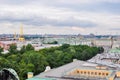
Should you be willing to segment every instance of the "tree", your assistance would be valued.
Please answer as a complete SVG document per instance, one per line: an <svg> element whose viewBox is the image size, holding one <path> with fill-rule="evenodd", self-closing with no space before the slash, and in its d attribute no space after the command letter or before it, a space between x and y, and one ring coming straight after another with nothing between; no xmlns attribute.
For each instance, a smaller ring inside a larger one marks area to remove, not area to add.
<svg viewBox="0 0 120 80"><path fill-rule="evenodd" d="M18 52L17 49L17 48L16 44L11 44L9 50L8 48L9 53L13 53L14 54Z"/></svg>
<svg viewBox="0 0 120 80"><path fill-rule="evenodd" d="M8 68L10 65L8 60L2 57L0 57L0 69L4 68Z"/></svg>
<svg viewBox="0 0 120 80"><path fill-rule="evenodd" d="M63 53L62 53L57 56L57 64L58 66L56 67L63 65L72 61L72 55L67 53L67 52Z"/></svg>
<svg viewBox="0 0 120 80"><path fill-rule="evenodd" d="M0 54L3 52L3 48L1 46L0 49Z"/></svg>
<svg viewBox="0 0 120 80"><path fill-rule="evenodd" d="M32 63L28 63L28 64L24 62L24 61L23 59L20 63L19 67L21 68L18 69L19 73L18 71L20 78L20 80L25 80L27 77L27 73L29 72L33 72L34 68L35 69L33 64Z"/></svg>
<svg viewBox="0 0 120 80"><path fill-rule="evenodd" d="M28 46L23 46L20 51L21 54L11 54L7 54L0 56L0 69L5 68L12 68L16 70L20 78L20 80L25 80L26 78L27 72L32 72L36 75L40 73L45 70L45 67L49 65L49 66L53 68L61 66L66 64L67 63L71 62L73 59L86 60L87 60L94 56L98 53L100 48L96 47L92 47L85 45L75 45L63 44L62 46L58 47L54 47L42 49L39 51L34 51L34 47L30 44L26 45ZM15 45L11 45L9 50L10 52L11 53L18 53L17 50L17 46Z"/></svg>
<svg viewBox="0 0 120 80"><path fill-rule="evenodd" d="M40 73L40 72L44 71L45 67L49 64L46 62L46 57L45 56L34 51L28 51L27 53L23 54L23 58L22 56L24 62L27 64L28 64L32 63L34 66L34 70L32 71L36 74Z"/></svg>
<svg viewBox="0 0 120 80"><path fill-rule="evenodd" d="M22 54L26 51L26 46L25 45L23 46L22 47L20 51L21 55Z"/></svg>
<svg viewBox="0 0 120 80"><path fill-rule="evenodd" d="M56 41L52 41L54 42L49 42L46 44L58 44L58 42Z"/></svg>
<svg viewBox="0 0 120 80"><path fill-rule="evenodd" d="M26 49L26 51L30 51L35 49L34 48L31 44L27 44Z"/></svg>
<svg viewBox="0 0 120 80"><path fill-rule="evenodd" d="M99 51L98 53L103 53L104 52L104 48L102 47L98 47Z"/></svg>
<svg viewBox="0 0 120 80"><path fill-rule="evenodd" d="M64 49L66 49L70 47L70 44L63 44L61 47L62 51Z"/></svg>
<svg viewBox="0 0 120 80"><path fill-rule="evenodd" d="M58 44L58 41L53 41L53 44Z"/></svg>

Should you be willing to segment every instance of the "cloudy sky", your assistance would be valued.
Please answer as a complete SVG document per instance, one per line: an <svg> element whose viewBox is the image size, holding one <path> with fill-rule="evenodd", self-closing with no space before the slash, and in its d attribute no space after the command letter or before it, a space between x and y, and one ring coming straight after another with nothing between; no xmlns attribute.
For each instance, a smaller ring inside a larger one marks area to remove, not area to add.
<svg viewBox="0 0 120 80"><path fill-rule="evenodd" d="M19 33L20 31L20 25L23 24L24 32L26 34L87 34L91 33L98 34L120 34L120 0L0 0L0 34L7 33Z"/></svg>

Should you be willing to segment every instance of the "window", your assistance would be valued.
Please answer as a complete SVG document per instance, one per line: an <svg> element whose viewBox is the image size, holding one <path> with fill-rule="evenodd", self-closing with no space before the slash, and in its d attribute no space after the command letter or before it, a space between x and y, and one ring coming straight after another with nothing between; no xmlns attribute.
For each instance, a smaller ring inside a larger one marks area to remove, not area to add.
<svg viewBox="0 0 120 80"><path fill-rule="evenodd" d="M103 72L102 75L105 75Z"/></svg>
<svg viewBox="0 0 120 80"><path fill-rule="evenodd" d="M79 73L78 69L77 72L78 73Z"/></svg>
<svg viewBox="0 0 120 80"><path fill-rule="evenodd" d="M101 73L98 74L101 75Z"/></svg>
<svg viewBox="0 0 120 80"><path fill-rule="evenodd" d="M97 72L95 72L95 75L97 75Z"/></svg>
<svg viewBox="0 0 120 80"><path fill-rule="evenodd" d="M81 74L83 74L83 71L81 71Z"/></svg>
<svg viewBox="0 0 120 80"><path fill-rule="evenodd" d="M90 72L87 73L90 74Z"/></svg>
<svg viewBox="0 0 120 80"><path fill-rule="evenodd" d="M106 76L108 76L108 73L106 73Z"/></svg>
<svg viewBox="0 0 120 80"><path fill-rule="evenodd" d="M93 74L93 72L90 73Z"/></svg>
<svg viewBox="0 0 120 80"><path fill-rule="evenodd" d="M83 73L86 74L86 71Z"/></svg>

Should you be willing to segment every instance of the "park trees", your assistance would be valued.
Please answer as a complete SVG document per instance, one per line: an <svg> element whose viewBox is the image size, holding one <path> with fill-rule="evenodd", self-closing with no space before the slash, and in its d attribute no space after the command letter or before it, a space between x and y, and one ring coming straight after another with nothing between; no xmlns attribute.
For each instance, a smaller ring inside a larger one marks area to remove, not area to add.
<svg viewBox="0 0 120 80"><path fill-rule="evenodd" d="M35 76L36 75L41 72L44 71L46 66L49 66L53 68L58 67L67 63L72 62L73 59L86 60L87 60L93 57L94 56L98 53L99 53L100 49L97 47L92 47L85 45L75 45L63 44L62 46L58 47L45 48L38 51L34 51L34 47L32 45L28 44L27 46L23 46L19 52L18 53L16 45L11 45L9 50L11 54L7 54L0 56L0 65L1 63L0 69L7 67L5 68L11 68L15 69L20 77L21 80L25 80L26 78L27 72L33 72ZM102 49L101 51L103 51Z"/></svg>
<svg viewBox="0 0 120 80"><path fill-rule="evenodd" d="M0 54L3 52L3 48L1 46L0 49Z"/></svg>
<svg viewBox="0 0 120 80"><path fill-rule="evenodd" d="M26 51L30 51L35 49L34 48L31 44L27 44L26 47Z"/></svg>
<svg viewBox="0 0 120 80"><path fill-rule="evenodd" d="M9 53L14 54L18 52L17 47L17 45L15 44L11 44L9 50L8 49Z"/></svg>
<svg viewBox="0 0 120 80"><path fill-rule="evenodd" d="M20 54L24 54L22 53L26 52L26 47L27 46L23 45L20 50L20 52L19 50Z"/></svg>

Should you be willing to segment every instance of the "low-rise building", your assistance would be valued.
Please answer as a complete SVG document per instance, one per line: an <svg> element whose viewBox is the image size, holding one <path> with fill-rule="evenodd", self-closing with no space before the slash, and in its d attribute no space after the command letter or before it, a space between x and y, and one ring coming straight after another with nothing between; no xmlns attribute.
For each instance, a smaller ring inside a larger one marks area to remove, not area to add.
<svg viewBox="0 0 120 80"><path fill-rule="evenodd" d="M38 75L35 76L31 78L26 79L28 80L120 80L120 70L119 70L116 68L114 68L103 65L93 63L77 60L75 60L72 62L57 68L46 70L48 71L43 72Z"/></svg>
<svg viewBox="0 0 120 80"><path fill-rule="evenodd" d="M11 44L17 44L15 42L11 41L0 41L0 48L1 46L4 50L8 50Z"/></svg>

